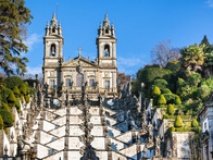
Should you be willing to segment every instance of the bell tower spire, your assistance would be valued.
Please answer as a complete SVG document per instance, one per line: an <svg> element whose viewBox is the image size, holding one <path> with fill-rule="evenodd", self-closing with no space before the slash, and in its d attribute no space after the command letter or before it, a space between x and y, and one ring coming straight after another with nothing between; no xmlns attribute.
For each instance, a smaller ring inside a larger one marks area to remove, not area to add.
<svg viewBox="0 0 213 160"><path fill-rule="evenodd" d="M47 23L45 30L45 35L43 39L44 47L43 69L44 77L44 83L51 84L51 83L55 85L56 86L61 84L60 79L55 77L54 76L59 75L61 62L63 62L63 49L64 39L62 35L62 29L60 24L58 21L55 13L53 13L52 18L50 21L50 23ZM50 78L49 79L50 72L53 76Z"/></svg>
<svg viewBox="0 0 213 160"><path fill-rule="evenodd" d="M117 93L117 83L116 79L117 75L117 69L116 50L116 46L117 38L116 40L114 25L110 23L109 18L108 20L108 15L106 14L103 21L100 25L98 31L98 36L96 40L97 50L98 54L97 52L98 65L100 70L102 74L100 75L102 76L100 80L99 81L100 86L105 89L106 92Z"/></svg>
<svg viewBox="0 0 213 160"><path fill-rule="evenodd" d="M114 26L113 24L111 25L107 14L105 14L104 20L100 25L98 31L98 37L96 40L96 42L98 50L98 58L99 66L100 66L104 65L112 67L117 67L116 64L116 43L117 39L116 39ZM107 64L104 64L105 63Z"/></svg>

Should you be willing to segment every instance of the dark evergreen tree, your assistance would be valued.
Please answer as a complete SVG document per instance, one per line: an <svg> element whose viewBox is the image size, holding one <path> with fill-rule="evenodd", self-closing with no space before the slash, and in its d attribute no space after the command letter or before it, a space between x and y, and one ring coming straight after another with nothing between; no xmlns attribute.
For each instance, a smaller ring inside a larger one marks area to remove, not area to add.
<svg viewBox="0 0 213 160"><path fill-rule="evenodd" d="M206 35L204 35L203 39L201 41L200 45L205 45L207 48L207 46L211 46Z"/></svg>
<svg viewBox="0 0 213 160"><path fill-rule="evenodd" d="M25 71L26 73L26 63L29 60L25 57L21 57L21 53L27 52L27 47L23 42L23 38L26 37L26 24L30 23L30 21L32 17L29 9L25 7L25 1L23 0L4 0L0 2L0 67L4 70L6 74L10 75L11 74L24 74Z"/></svg>

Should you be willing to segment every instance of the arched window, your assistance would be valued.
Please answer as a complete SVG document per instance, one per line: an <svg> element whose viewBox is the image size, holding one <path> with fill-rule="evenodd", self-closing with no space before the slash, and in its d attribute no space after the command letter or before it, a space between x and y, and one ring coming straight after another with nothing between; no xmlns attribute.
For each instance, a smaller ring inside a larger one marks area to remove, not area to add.
<svg viewBox="0 0 213 160"><path fill-rule="evenodd" d="M84 75L80 73L78 73L76 77L76 86L79 87L83 86L84 80Z"/></svg>
<svg viewBox="0 0 213 160"><path fill-rule="evenodd" d="M92 78L90 79L89 80L89 86L94 87L96 86L95 80L96 79Z"/></svg>
<svg viewBox="0 0 213 160"><path fill-rule="evenodd" d="M110 57L110 49L109 45L105 45L104 48L104 57Z"/></svg>
<svg viewBox="0 0 213 160"><path fill-rule="evenodd" d="M51 56L55 56L56 54L56 45L55 44L51 44L50 50L50 54Z"/></svg>
<svg viewBox="0 0 213 160"><path fill-rule="evenodd" d="M55 33L55 27L52 28L52 33Z"/></svg>
<svg viewBox="0 0 213 160"><path fill-rule="evenodd" d="M106 34L109 34L109 28L106 29Z"/></svg>

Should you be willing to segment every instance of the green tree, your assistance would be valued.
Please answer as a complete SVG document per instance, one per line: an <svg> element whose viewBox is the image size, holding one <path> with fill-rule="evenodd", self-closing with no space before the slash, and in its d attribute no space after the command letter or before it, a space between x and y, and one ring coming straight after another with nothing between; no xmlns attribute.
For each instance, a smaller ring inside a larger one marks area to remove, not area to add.
<svg viewBox="0 0 213 160"><path fill-rule="evenodd" d="M210 46L210 44L206 35L204 35L203 39L201 41L200 45Z"/></svg>
<svg viewBox="0 0 213 160"><path fill-rule="evenodd" d="M29 9L25 7L25 1L23 0L3 0L0 4L1 11L0 12L0 49L0 66L8 75L17 73L20 74L24 74L25 71L26 73L26 65L25 63L29 60L25 57L21 56L21 53L27 52L27 48L23 41L24 36L26 36L26 25L30 23L32 17Z"/></svg>
<svg viewBox="0 0 213 160"><path fill-rule="evenodd" d="M192 86L196 86L200 83L202 78L200 74L195 72L191 72L191 75L187 77L188 83Z"/></svg>
<svg viewBox="0 0 213 160"><path fill-rule="evenodd" d="M135 90L137 91L141 88L140 85L143 82L145 85L144 91L146 91L147 92L149 88L151 89L150 87L152 86L153 82L156 78L161 78L167 75L170 75L171 73L171 71L169 70L160 68L158 65L153 65L151 66L146 66L142 69L137 72L137 76L136 83L133 83L137 85L135 86L136 87L132 86L137 89Z"/></svg>
<svg viewBox="0 0 213 160"><path fill-rule="evenodd" d="M181 117L179 116L177 116L174 123L174 126L178 128L183 127L183 122Z"/></svg>
<svg viewBox="0 0 213 160"><path fill-rule="evenodd" d="M175 60L168 62L166 66L166 69L172 70L171 71L176 73L177 72L180 70L180 65L179 61Z"/></svg>
<svg viewBox="0 0 213 160"><path fill-rule="evenodd" d="M188 47L182 49L180 53L181 53L182 57L180 59L181 63L183 68L187 69L187 68L191 71L196 71L194 72L202 71L202 66L204 62L204 52L203 50L204 46L202 45L198 45L194 44L196 45L191 45Z"/></svg>
<svg viewBox="0 0 213 160"><path fill-rule="evenodd" d="M185 80L182 78L178 78L177 83L177 87L185 86L186 84Z"/></svg>
<svg viewBox="0 0 213 160"><path fill-rule="evenodd" d="M204 66L203 64L204 68L204 74L207 78L208 77L213 75L213 48L211 48L211 51L209 48L208 52L205 52L204 57Z"/></svg>
<svg viewBox="0 0 213 160"><path fill-rule="evenodd" d="M153 81L153 85L157 86L161 89L167 88L165 87L169 84L168 83L165 79L161 78L157 78Z"/></svg>
<svg viewBox="0 0 213 160"><path fill-rule="evenodd" d="M175 97L176 95L172 93L165 93L167 94L163 94L166 99L167 103L171 103L174 104L175 102Z"/></svg>
<svg viewBox="0 0 213 160"><path fill-rule="evenodd" d="M197 97L199 97L203 100L201 101L206 101L209 97L211 91L209 87L206 85L201 85L197 90L196 94L194 95Z"/></svg>

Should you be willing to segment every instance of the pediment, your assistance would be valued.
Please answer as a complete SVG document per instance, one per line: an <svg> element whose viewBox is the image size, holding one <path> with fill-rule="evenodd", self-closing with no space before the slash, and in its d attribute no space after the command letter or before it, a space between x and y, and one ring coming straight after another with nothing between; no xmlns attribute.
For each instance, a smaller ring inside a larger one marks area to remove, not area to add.
<svg viewBox="0 0 213 160"><path fill-rule="evenodd" d="M73 59L63 63L63 67L75 67L79 66L84 67L93 67L97 66L97 64L89 60L81 58L75 58L77 59Z"/></svg>

